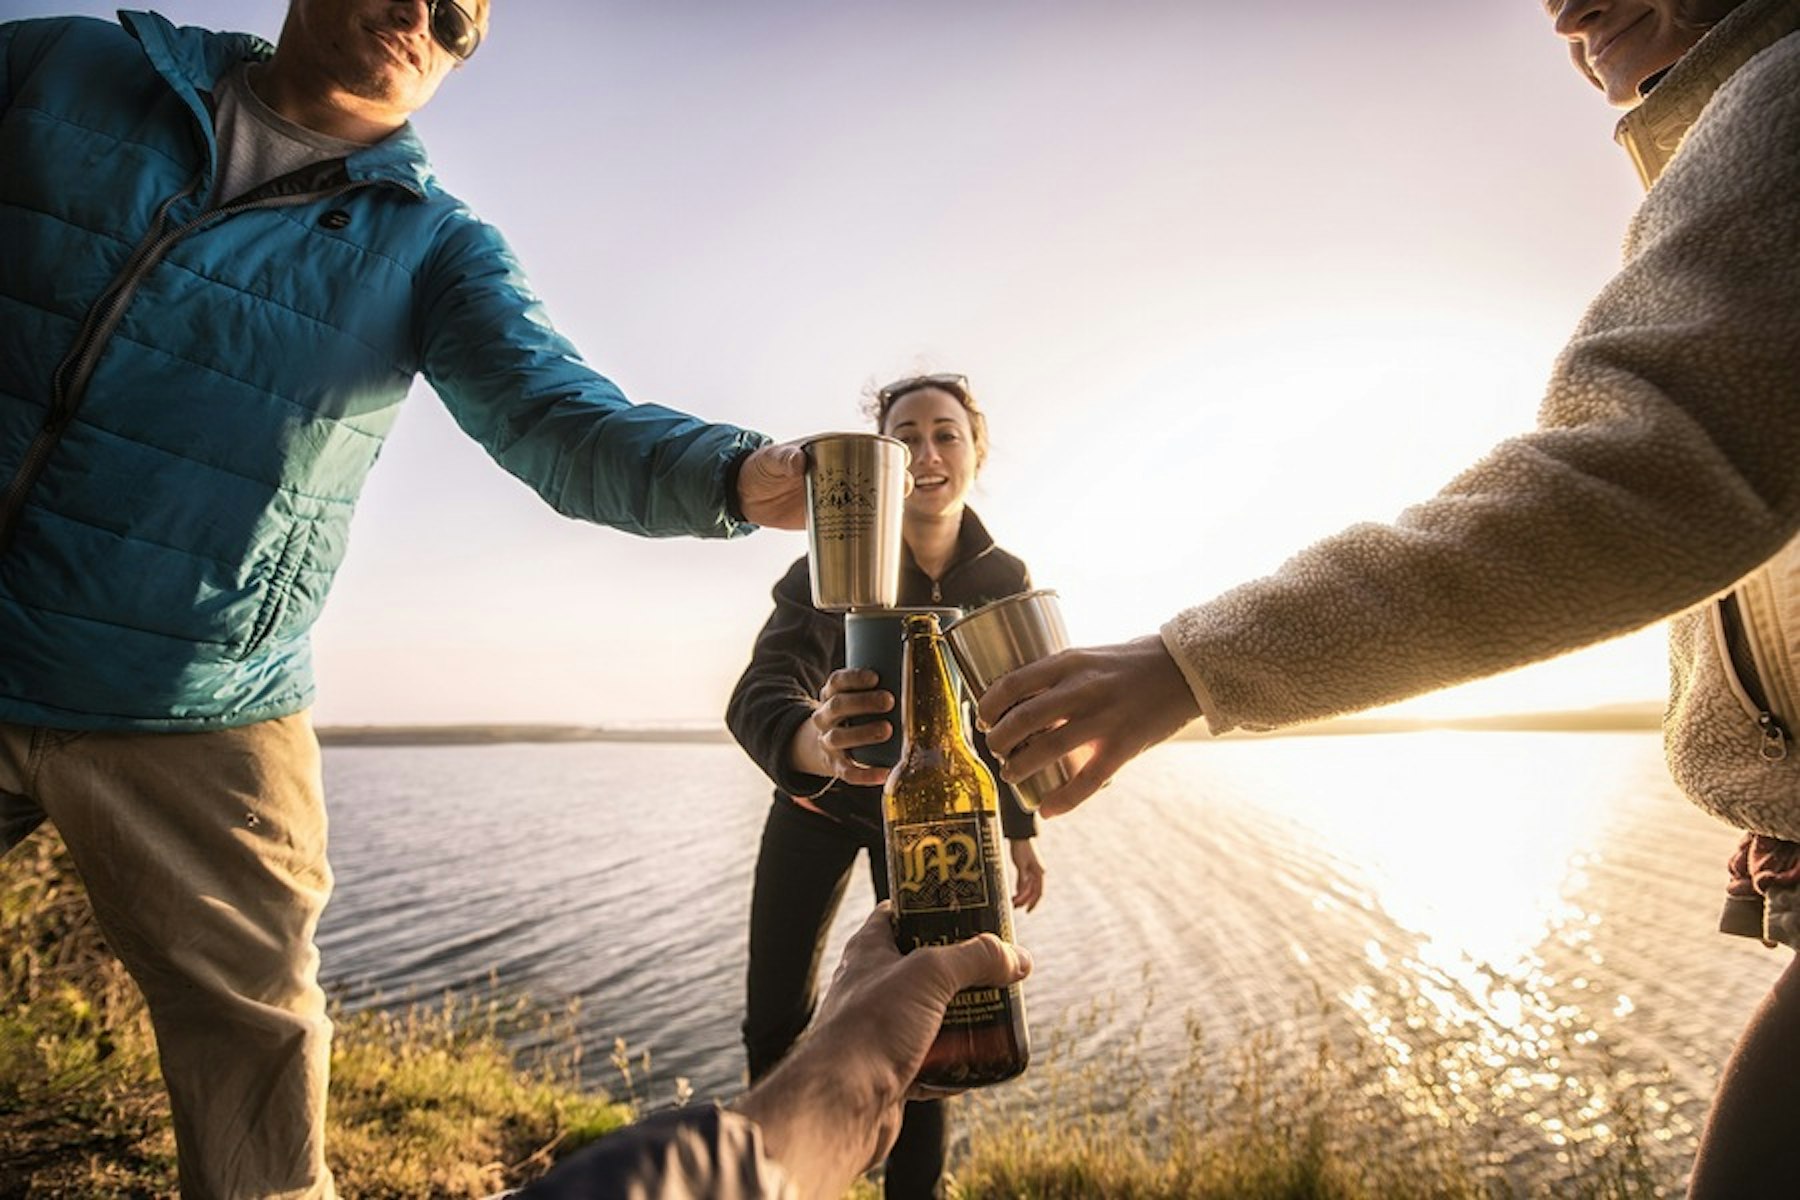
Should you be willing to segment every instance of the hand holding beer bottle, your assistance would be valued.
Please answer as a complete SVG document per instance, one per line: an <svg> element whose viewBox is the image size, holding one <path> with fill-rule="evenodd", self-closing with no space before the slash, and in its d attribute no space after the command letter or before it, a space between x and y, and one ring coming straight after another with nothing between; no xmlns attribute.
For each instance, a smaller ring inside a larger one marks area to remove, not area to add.
<svg viewBox="0 0 1800 1200"><path fill-rule="evenodd" d="M898 946L904 954L922 946L959 942L985 932L1013 942L1012 916L1001 860L996 784L964 734L945 648L935 614L907 616L905 683L902 696L903 734L901 757L883 790L884 827ZM1003 988L972 988L956 994L916 1081L920 1088L954 1090L1002 1082L1023 1072L1030 1056L1022 991L1017 983Z"/></svg>

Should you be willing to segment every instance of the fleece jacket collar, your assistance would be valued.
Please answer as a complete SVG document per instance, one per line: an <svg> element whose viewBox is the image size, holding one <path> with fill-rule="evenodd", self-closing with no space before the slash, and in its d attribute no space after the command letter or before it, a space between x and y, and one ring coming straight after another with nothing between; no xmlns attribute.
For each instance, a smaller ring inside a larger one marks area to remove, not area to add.
<svg viewBox="0 0 1800 1200"><path fill-rule="evenodd" d="M1642 103L1619 122L1614 138L1628 151L1646 189L1655 183L1718 88L1752 57L1800 28L1800 0L1748 0L1725 17L1667 72Z"/></svg>

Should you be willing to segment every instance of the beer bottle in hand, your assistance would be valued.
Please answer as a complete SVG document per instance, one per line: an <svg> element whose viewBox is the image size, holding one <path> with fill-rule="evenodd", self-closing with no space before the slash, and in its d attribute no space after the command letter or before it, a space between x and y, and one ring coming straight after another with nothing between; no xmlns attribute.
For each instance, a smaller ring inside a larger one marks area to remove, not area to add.
<svg viewBox="0 0 1800 1200"><path fill-rule="evenodd" d="M898 943L904 953L925 945L955 943L987 931L1013 941L1010 902L1001 861L996 784L966 738L936 614L908 615L902 697L903 741L900 759L883 790L885 840ZM1029 1050L1022 989L1015 983L1007 988L969 988L955 995L917 1079L925 1086L961 1089L996 1083L1019 1075L1027 1065Z"/></svg>

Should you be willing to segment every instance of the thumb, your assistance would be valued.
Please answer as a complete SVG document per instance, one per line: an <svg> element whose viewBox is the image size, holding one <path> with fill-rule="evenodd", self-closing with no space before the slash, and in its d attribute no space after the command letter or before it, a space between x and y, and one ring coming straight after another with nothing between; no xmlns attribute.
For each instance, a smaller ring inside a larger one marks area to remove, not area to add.
<svg viewBox="0 0 1800 1200"><path fill-rule="evenodd" d="M927 947L914 951L911 959L928 958L933 968L940 972L951 993L978 986L1004 987L1022 981L1030 974L1033 964L1030 954L1023 947L1004 941L992 933L984 933L974 938L950 945Z"/></svg>
<svg viewBox="0 0 1800 1200"><path fill-rule="evenodd" d="M805 474L805 454L800 444L791 442L763 446L753 457L752 462L763 475L770 478L799 477Z"/></svg>

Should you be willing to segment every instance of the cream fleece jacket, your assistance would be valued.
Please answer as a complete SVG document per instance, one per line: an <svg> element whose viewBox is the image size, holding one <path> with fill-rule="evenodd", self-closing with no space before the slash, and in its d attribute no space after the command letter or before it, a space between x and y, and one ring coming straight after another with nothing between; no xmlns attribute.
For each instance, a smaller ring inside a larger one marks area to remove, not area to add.
<svg viewBox="0 0 1800 1200"><path fill-rule="evenodd" d="M1800 531L1800 197L1800 0L1751 0L1706 34L1620 127L1654 184L1629 227L1621 269L1595 299L1553 368L1535 431L1509 440L1390 525L1358 525L1305 549L1272 575L1176 615L1161 632L1213 731L1273 728L1377 705L1563 653L1691 609L1731 588ZM1693 727L1670 749L1678 778L1698 802L1744 827L1800 839L1800 753L1774 764L1759 758L1760 734L1715 677L1700 615L1677 623L1672 722ZM1724 763L1747 756L1757 783L1717 790Z"/></svg>

